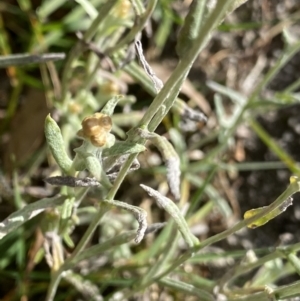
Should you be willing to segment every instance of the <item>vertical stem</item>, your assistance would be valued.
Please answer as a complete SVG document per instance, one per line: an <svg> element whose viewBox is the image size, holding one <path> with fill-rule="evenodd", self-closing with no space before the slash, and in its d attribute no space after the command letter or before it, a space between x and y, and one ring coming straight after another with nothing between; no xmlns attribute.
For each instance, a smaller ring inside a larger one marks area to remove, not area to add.
<svg viewBox="0 0 300 301"><path fill-rule="evenodd" d="M137 155L135 154L131 154L133 155L130 155L126 161L126 162L122 167L115 181L113 186L109 192L106 199L110 201L113 200L117 192L125 177L130 167Z"/></svg>
<svg viewBox="0 0 300 301"><path fill-rule="evenodd" d="M72 254L68 259L68 261L73 259L84 249L86 245L89 241L104 214L107 212L108 208L107 204L101 203L101 206L96 214L96 215L94 218L86 231L78 244Z"/></svg>
<svg viewBox="0 0 300 301"><path fill-rule="evenodd" d="M63 71L62 78L62 96L61 100L64 102L66 99L66 97L68 89L68 81L70 78L72 74L72 65L73 63L80 54L82 52L83 46L82 41L78 41L69 54L68 58ZM94 20L89 28L85 33L83 37L83 41L88 42L90 41L95 34L100 25L107 16L111 10L118 0L109 0L99 8L98 16Z"/></svg>
<svg viewBox="0 0 300 301"><path fill-rule="evenodd" d="M54 298L56 293L57 289L58 286L62 276L62 272L59 268L59 270L52 274L51 276L51 280L50 284L48 288L47 294L45 300L46 301L53 301Z"/></svg>
<svg viewBox="0 0 300 301"><path fill-rule="evenodd" d="M199 53L206 44L210 33L221 20L223 18L227 8L235 1L233 0L228 0L226 1L218 1L216 7L209 16L208 18L201 28L201 29L191 48L182 59L178 64L171 76L164 86L155 98L148 109L141 121L140 125L148 126L151 120L158 110L162 105L167 104L167 99L169 99L168 104L166 107L165 116L174 103L175 99L170 97L171 92L174 95L178 95L182 82L186 79L187 75ZM158 125L159 120L158 119L154 125L154 123L150 126L155 129Z"/></svg>

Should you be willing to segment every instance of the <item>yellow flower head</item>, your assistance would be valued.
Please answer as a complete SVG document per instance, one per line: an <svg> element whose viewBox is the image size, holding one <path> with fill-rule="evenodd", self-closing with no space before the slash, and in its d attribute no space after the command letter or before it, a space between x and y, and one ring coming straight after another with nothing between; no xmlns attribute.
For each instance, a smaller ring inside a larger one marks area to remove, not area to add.
<svg viewBox="0 0 300 301"><path fill-rule="evenodd" d="M100 113L96 113L92 115L85 118L84 119L81 124L82 124L82 129L79 130L77 134L80 137L89 140L94 146L98 147L102 147L106 144L108 135L111 130L112 126L112 121L110 116Z"/></svg>

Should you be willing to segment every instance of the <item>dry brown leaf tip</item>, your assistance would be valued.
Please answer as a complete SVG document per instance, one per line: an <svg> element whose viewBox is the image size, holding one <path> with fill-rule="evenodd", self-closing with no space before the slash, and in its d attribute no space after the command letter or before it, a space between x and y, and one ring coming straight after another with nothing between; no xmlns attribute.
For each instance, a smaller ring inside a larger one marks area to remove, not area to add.
<svg viewBox="0 0 300 301"><path fill-rule="evenodd" d="M82 124L82 129L80 129L77 133L78 136L82 138L90 140L90 141L94 146L98 147L102 147L106 144L107 140L107 136L110 131L111 131L112 127L112 121L110 116L100 113L96 113L92 115L85 117L81 124Z"/></svg>

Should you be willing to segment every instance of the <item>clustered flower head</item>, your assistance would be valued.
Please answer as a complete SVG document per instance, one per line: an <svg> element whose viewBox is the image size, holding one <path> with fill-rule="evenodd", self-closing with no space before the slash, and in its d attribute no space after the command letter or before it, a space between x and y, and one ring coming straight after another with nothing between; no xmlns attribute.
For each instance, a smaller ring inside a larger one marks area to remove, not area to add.
<svg viewBox="0 0 300 301"><path fill-rule="evenodd" d="M100 113L96 113L92 115L85 118L84 119L81 124L82 124L82 129L80 129L77 133L78 136L86 140L89 140L94 146L99 147L104 147L107 142L108 135L112 128L112 121L110 116Z"/></svg>

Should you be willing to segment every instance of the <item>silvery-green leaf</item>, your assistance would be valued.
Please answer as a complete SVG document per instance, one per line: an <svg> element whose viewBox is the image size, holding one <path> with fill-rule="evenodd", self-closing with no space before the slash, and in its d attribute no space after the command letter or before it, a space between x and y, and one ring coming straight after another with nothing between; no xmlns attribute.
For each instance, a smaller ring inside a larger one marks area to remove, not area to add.
<svg viewBox="0 0 300 301"><path fill-rule="evenodd" d="M235 103L242 105L246 103L247 102L247 98L245 96L238 92L232 89L219 84L213 81L207 81L206 83L208 87L219 93L228 97Z"/></svg>
<svg viewBox="0 0 300 301"><path fill-rule="evenodd" d="M112 116L114 112L114 110L117 104L123 97L122 95L117 95L108 101L101 111L101 113L106 114L104 115Z"/></svg>
<svg viewBox="0 0 300 301"><path fill-rule="evenodd" d="M85 154L84 156L84 160L86 169L90 172L93 177L94 177L99 181L101 180L102 170L102 168L99 159L93 155Z"/></svg>
<svg viewBox="0 0 300 301"><path fill-rule="evenodd" d="M133 240L136 236L136 232L134 230L132 231L128 231L116 236L97 245L91 247L84 250L72 261L67 264L67 267L70 268L80 261L85 260L103 253L107 251L111 250L112 246L116 246L116 247L125 243L128 243ZM152 233L161 228L166 224L164 223L159 223L157 224L153 224L148 227L145 233L146 234Z"/></svg>
<svg viewBox="0 0 300 301"><path fill-rule="evenodd" d="M71 175L74 173L72 166L73 161L68 156L64 147L64 143L60 128L59 127L55 121L55 120L51 118L50 114L46 117L45 122L45 134L47 142L48 145L55 160L64 173Z"/></svg>
<svg viewBox="0 0 300 301"><path fill-rule="evenodd" d="M111 147L103 150L103 157L113 156L120 155L137 153L142 152L146 150L146 148L144 145L135 143L133 142L129 142L123 141L125 142L118 141Z"/></svg>
<svg viewBox="0 0 300 301"><path fill-rule="evenodd" d="M185 19L184 25L181 29L179 35L177 39L176 51L180 58L184 57L188 51L193 45L193 42L199 33L199 29L203 19L204 12L206 8L206 1L200 0L193 0L190 6L189 12Z"/></svg>
<svg viewBox="0 0 300 301"><path fill-rule="evenodd" d="M139 133L141 137L150 140L157 148L160 152L166 164L167 172L167 178L168 184L172 193L177 200L181 199L180 198L180 177L181 173L180 168L180 160L174 148L170 142L166 138L155 133L151 133L141 129L139 129Z"/></svg>
<svg viewBox="0 0 300 301"><path fill-rule="evenodd" d="M135 239L135 243L140 243L144 236L145 232L147 228L147 212L143 209L139 207L123 202L115 200L110 201L104 200L104 202L113 206L115 206L124 210L131 212L136 219L139 225Z"/></svg>
<svg viewBox="0 0 300 301"><path fill-rule="evenodd" d="M142 44L140 40L136 40L135 43L136 52L137 56L138 57L143 68L146 73L151 79L153 83L155 89L157 93L161 90L164 84L163 84L162 80L158 78L147 61L143 53L143 49Z"/></svg>
<svg viewBox="0 0 300 301"><path fill-rule="evenodd" d="M178 227L178 228L189 247L193 247L199 244L199 240L191 233L188 225L184 217L175 203L173 202L168 198L162 195L157 191L145 185L141 184L140 186L152 197L161 205L163 209L167 211L173 218Z"/></svg>
<svg viewBox="0 0 300 301"><path fill-rule="evenodd" d="M61 197L45 198L31 204L27 205L23 208L13 213L0 223L0 240L9 233L19 227L24 223L37 215L47 209L56 207L63 204L66 196L59 196Z"/></svg>
<svg viewBox="0 0 300 301"><path fill-rule="evenodd" d="M64 273L64 279L72 285L74 286L74 288L84 296L86 300L101 301L103 301L103 297L102 297L98 286L91 281L87 280L86 278L79 274L71 271L66 272L68 273ZM87 1L89 0L84 0Z"/></svg>
<svg viewBox="0 0 300 301"><path fill-rule="evenodd" d="M128 243L134 239L137 233L133 230L134 231L130 231L122 233L121 234L116 236L101 243L93 246L84 250L71 261L66 265L66 268L70 268L72 267L79 262L93 257L95 256L99 256L99 254L102 254L107 251L111 250L112 246L118 247L119 246L125 243Z"/></svg>

